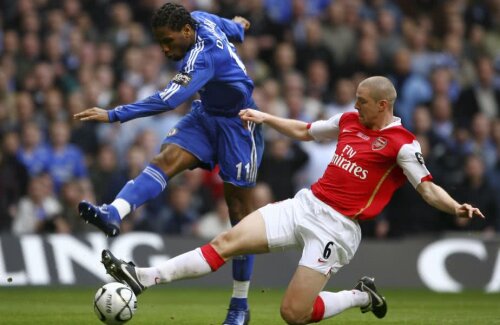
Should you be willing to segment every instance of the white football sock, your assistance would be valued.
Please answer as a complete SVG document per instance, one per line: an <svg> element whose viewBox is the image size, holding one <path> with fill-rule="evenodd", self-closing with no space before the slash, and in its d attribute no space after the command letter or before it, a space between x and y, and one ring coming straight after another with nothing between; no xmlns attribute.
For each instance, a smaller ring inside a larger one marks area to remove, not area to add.
<svg viewBox="0 0 500 325"><path fill-rule="evenodd" d="M232 297L237 298L247 298L249 289L250 281L241 281L233 280L233 292Z"/></svg>
<svg viewBox="0 0 500 325"><path fill-rule="evenodd" d="M345 290L338 292L330 292L322 291L319 295L322 299L325 306L325 310L324 314L323 319L329 318L340 313L349 308L365 306L369 304L369 297L368 293L357 290Z"/></svg>
<svg viewBox="0 0 500 325"><path fill-rule="evenodd" d="M129 214L131 211L131 206L128 202L121 198L117 198L111 203L112 207L113 205L117 210L121 219L123 220L125 216Z"/></svg>
<svg viewBox="0 0 500 325"><path fill-rule="evenodd" d="M146 287L149 287L160 283L160 273L157 267L151 267L147 268L136 268L136 272L138 277L139 282Z"/></svg>
<svg viewBox="0 0 500 325"><path fill-rule="evenodd" d="M150 286L161 283L167 283L175 280L199 277L212 272L211 268L203 256L200 248L196 249L175 257L164 262L155 267L149 268L138 268L136 269L140 282L147 287Z"/></svg>

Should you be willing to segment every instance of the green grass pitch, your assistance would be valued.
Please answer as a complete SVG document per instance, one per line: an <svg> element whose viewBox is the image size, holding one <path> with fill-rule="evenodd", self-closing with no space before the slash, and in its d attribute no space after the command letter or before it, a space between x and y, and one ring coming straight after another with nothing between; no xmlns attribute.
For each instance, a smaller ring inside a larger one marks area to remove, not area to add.
<svg viewBox="0 0 500 325"><path fill-rule="evenodd" d="M388 302L388 315L380 321L372 314L361 314L358 308L349 310L338 316L322 322L321 324L463 324L469 325L486 324L500 324L500 294L486 294L478 292L467 292L459 294L439 294L421 290L382 290ZM97 288L79 288L69 287L47 288L22 288L9 287L0 289L0 324L100 324L93 312L93 297ZM220 324L224 317L230 289L187 289L164 286L150 289L138 298L138 312L129 324L150 324L201 325ZM283 291L278 289L252 289L250 296L250 303L252 307L252 325L284 324L279 315L279 306Z"/></svg>

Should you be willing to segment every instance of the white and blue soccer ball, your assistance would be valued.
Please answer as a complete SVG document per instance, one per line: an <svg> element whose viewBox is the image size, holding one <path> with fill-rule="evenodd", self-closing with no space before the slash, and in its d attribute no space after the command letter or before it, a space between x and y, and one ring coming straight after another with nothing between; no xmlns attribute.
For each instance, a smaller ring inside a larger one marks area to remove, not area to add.
<svg viewBox="0 0 500 325"><path fill-rule="evenodd" d="M127 286L118 282L113 282L104 285L97 290L94 300L94 311L97 316L103 323L113 325L122 324L130 320L133 316L137 308L137 298L131 289Z"/></svg>

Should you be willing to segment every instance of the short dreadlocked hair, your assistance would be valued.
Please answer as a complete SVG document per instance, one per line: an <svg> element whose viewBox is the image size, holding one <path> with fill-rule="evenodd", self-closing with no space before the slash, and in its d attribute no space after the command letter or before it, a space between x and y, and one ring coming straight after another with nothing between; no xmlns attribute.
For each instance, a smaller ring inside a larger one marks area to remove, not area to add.
<svg viewBox="0 0 500 325"><path fill-rule="evenodd" d="M187 24L191 26L194 30L197 23L191 16L191 15L182 5L171 3L166 3L163 5L153 13L152 20L151 24L152 28L167 27L174 31L179 31Z"/></svg>

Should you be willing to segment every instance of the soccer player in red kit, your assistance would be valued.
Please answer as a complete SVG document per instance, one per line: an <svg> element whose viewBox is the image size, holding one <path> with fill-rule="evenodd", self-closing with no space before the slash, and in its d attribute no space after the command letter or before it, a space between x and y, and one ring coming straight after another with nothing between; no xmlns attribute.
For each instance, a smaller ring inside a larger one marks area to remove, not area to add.
<svg viewBox="0 0 500 325"><path fill-rule="evenodd" d="M432 177L424 164L419 145L414 136L401 125L401 120L393 115L393 107L396 97L396 92L391 82L385 77L376 76L363 80L357 88L355 108L359 112L339 114L326 121L318 121L310 124L300 121L276 117L269 114L251 109L242 110L239 115L244 122L263 123L292 138L305 141L339 137L336 151L323 176L309 189L301 189L294 198L265 206L252 213L232 229L219 235L208 244L152 267L140 268L116 258L107 250L103 250L102 259L106 269L114 278L131 286L137 294L152 285L205 275L216 270L233 256L251 253L263 253L297 247L303 252L297 269L286 291L281 307L281 316L289 324L305 324L332 317L349 308L360 307L363 312L372 311L379 319L386 315L387 305L383 296L377 291L372 278L362 277L354 289L337 292L322 291L329 278L352 259L362 238L358 221L376 217L388 202L394 191L408 179L425 201L436 208L461 218L484 217L478 209L468 204L459 204L440 187L432 182Z"/></svg>

